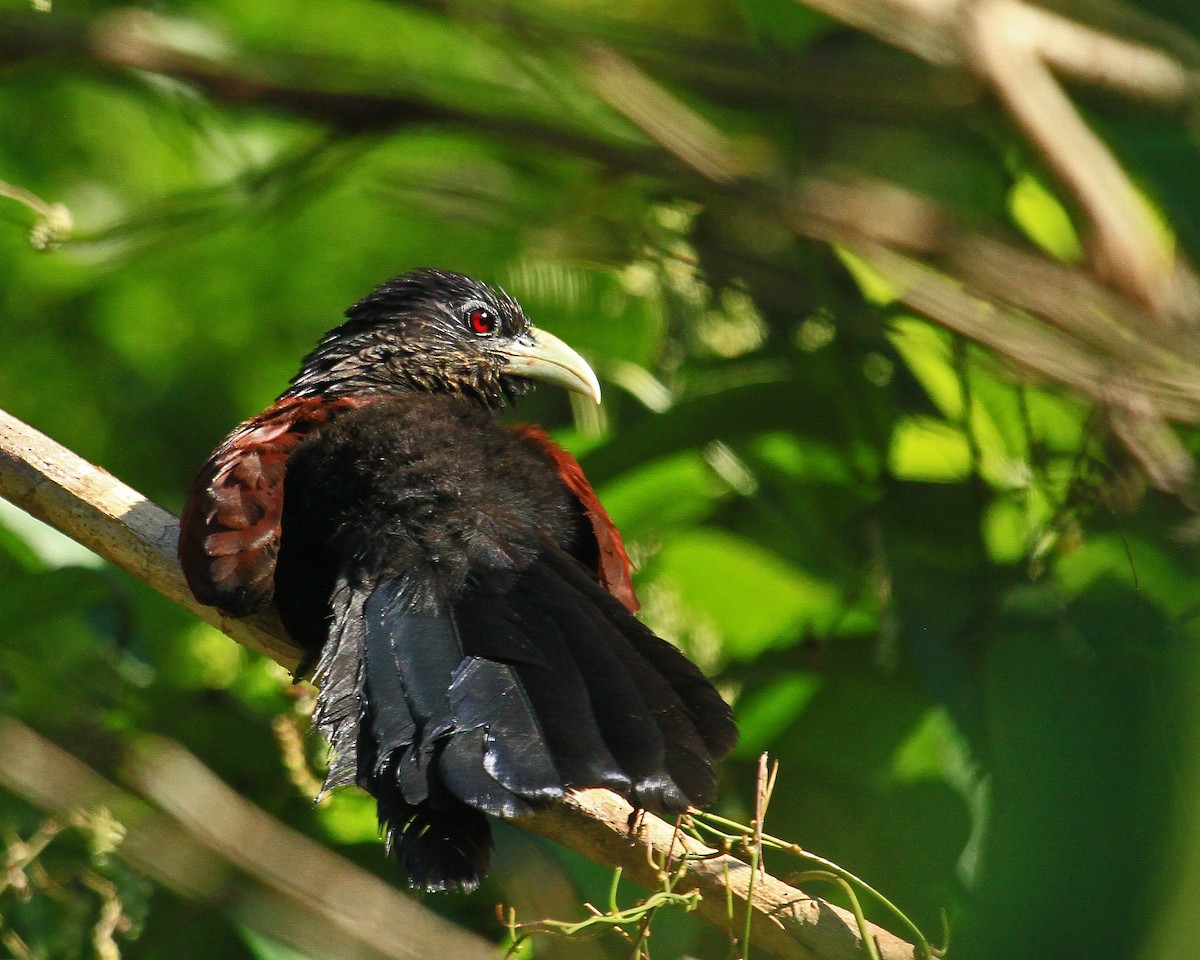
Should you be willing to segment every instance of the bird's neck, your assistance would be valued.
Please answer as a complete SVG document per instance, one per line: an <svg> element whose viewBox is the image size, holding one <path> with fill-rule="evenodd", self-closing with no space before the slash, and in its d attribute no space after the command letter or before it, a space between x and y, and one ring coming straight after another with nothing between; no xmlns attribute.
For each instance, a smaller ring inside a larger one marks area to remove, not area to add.
<svg viewBox="0 0 1200 960"><path fill-rule="evenodd" d="M368 396L393 397L438 395L462 402L472 403L489 410L498 410L530 389L530 381L502 376L497 370L466 361L453 354L442 354L364 332L353 336L327 337L306 357L283 397L323 397L331 399Z"/></svg>

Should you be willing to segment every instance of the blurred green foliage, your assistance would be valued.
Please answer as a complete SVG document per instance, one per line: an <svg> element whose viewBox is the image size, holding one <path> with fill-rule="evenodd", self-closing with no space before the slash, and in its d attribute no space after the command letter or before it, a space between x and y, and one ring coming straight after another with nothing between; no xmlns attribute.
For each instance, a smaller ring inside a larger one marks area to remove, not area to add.
<svg viewBox="0 0 1200 960"><path fill-rule="evenodd" d="M1052 181L989 104L898 104L912 76L905 58L788 0L406 4L369 0L259 4L220 0L156 5L169 42L279 84L435 104L437 116L313 117L293 101L261 105L172 74L99 66L54 34L106 22L116 8L98 2L3 14L0 42L12 52L27 33L44 43L0 72L0 179L68 205L74 236L49 254L29 248L27 210L0 200L0 405L174 510L180 507L197 466L232 425L266 405L341 311L386 276L426 264L505 284L536 320L586 353L604 381L607 402L597 414L543 389L512 414L548 425L577 453L634 550L647 621L702 663L738 707L744 742L724 768L721 813L749 818L757 754L766 749L783 764L769 827L866 878L932 932L948 911L955 957L1142 957L1193 843L1196 715L1195 520L1180 503L1150 492L1085 402L1038 384L896 304L886 282L847 252L797 240L753 206L647 162L654 144L591 91L577 67L578 43L596 35L644 61L717 126L784 159L793 173L826 163L889 178L1068 263L1080 260L1080 239ZM369 803L347 793L318 808L288 778L272 721L304 711L281 672L0 504L0 705L104 770L139 731L175 737L262 808L389 878ZM511 828L501 832L497 869L481 894L428 900L431 907L498 939L493 903L517 903L526 917L559 909L546 888L603 900L609 872ZM1175 118L1101 103L1097 118L1184 249L1196 254L1195 138ZM124 957L278 957L278 949L223 916L118 875L132 923L117 937ZM72 879L102 869L65 845L47 871L78 898L0 891L0 917L42 958L81 956L98 912ZM721 934L671 919L654 936L656 956L724 956ZM0 834L32 837L41 817L15 797L0 793ZM618 942L540 944L539 955L622 956ZM1162 0L1142 5L1195 31L1195 12ZM710 64L709 88L697 79L696 60ZM793 72L817 81L790 91Z"/></svg>

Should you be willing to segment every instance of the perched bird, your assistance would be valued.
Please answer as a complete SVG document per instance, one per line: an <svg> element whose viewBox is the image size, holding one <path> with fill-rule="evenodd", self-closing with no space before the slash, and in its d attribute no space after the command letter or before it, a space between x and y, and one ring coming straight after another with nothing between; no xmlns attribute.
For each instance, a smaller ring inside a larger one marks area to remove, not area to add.
<svg viewBox="0 0 1200 960"><path fill-rule="evenodd" d="M729 707L695 666L633 616L637 605L623 542L575 460L536 427L508 428L493 413L541 381L600 400L597 378L582 358L562 341L532 326L518 304L505 293L458 274L424 269L389 280L347 311L347 321L323 337L275 405L237 427L200 470L181 519L180 559L196 599L242 617L274 602L287 632L309 655L320 689L313 721L332 747L325 790L354 782L374 796L384 834L415 888L473 891L486 873L492 843L486 816L524 815L576 788L607 787L641 808L675 812L713 800L713 765L737 739Z"/></svg>

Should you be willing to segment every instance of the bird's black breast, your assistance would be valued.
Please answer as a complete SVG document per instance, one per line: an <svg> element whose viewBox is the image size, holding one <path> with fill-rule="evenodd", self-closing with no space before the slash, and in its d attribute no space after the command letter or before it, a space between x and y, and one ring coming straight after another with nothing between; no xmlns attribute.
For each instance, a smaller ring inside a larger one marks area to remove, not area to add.
<svg viewBox="0 0 1200 960"><path fill-rule="evenodd" d="M548 540L571 551L578 529L578 505L538 450L474 404L450 397L415 393L405 397L384 399L345 414L300 445L288 459L280 549L274 593L283 621L298 642L317 650L327 635L329 598L338 574L360 581L390 576L413 576L429 583L443 598L456 598L474 578L525 569Z"/></svg>

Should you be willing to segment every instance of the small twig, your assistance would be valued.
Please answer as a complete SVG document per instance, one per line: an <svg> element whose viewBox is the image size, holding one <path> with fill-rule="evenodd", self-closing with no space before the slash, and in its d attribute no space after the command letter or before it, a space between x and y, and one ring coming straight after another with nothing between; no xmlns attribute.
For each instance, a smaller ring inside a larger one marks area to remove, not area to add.
<svg viewBox="0 0 1200 960"><path fill-rule="evenodd" d="M816 870L818 871L808 871L793 878L794 882L798 884L817 880L821 880L832 883L840 887L846 895L851 904L851 909L859 926L860 936L871 960L880 960L877 946L870 934L865 916L858 898L853 886L839 875L828 871Z"/></svg>
<svg viewBox="0 0 1200 960"><path fill-rule="evenodd" d="M919 957L928 955L941 956L945 949L933 947L915 923L884 895L869 884L836 863L806 850L798 844L763 833L759 836L759 843L804 859L819 866L824 871L852 885L872 897L902 924L912 937ZM702 831L732 841L739 839L746 843L757 831L738 822L707 812L696 812L692 818L695 826Z"/></svg>
<svg viewBox="0 0 1200 960"><path fill-rule="evenodd" d="M28 882L25 873L57 835L62 832L63 827L52 819L45 819L29 839L24 841L15 836L8 840L4 873L0 878L0 895L10 888L15 889L19 894L27 888Z"/></svg>
<svg viewBox="0 0 1200 960"><path fill-rule="evenodd" d="M120 952L115 940L115 934L128 927L129 922L123 911L123 906L115 886L112 882L94 873L87 873L83 879L85 884L101 898L100 914L93 928L92 942L97 960L120 960Z"/></svg>
<svg viewBox="0 0 1200 960"><path fill-rule="evenodd" d="M771 789L774 782L774 770L768 779L768 756L765 751L759 758L757 771L755 797L755 814L753 822L753 833L749 843L751 866L747 895L748 901L752 902L755 884L760 875L766 875L762 860L762 847L763 827ZM751 921L752 916L748 905L745 916L741 944L743 960L750 960Z"/></svg>
<svg viewBox="0 0 1200 960"><path fill-rule="evenodd" d="M280 754L289 779L300 793L308 797L318 797L318 803L325 803L329 797L323 795L322 780L315 775L309 765L304 744L304 737L296 717L290 714L277 714L272 721L272 729L280 749Z"/></svg>
<svg viewBox="0 0 1200 960"><path fill-rule="evenodd" d="M29 237L31 245L40 250L46 250L56 246L68 237L73 229L73 220L66 206L60 203L49 203L27 189L0 180L0 196L13 200L25 206L37 216L37 221L31 229Z"/></svg>
<svg viewBox="0 0 1200 960"><path fill-rule="evenodd" d="M1161 312L1172 306L1173 255L1160 236L1135 188L1107 146L1085 122L1049 68L1042 40L1047 31L1068 22L1049 18L1020 0L985 0L969 5L970 39L978 56L972 60L980 74L994 86L999 97L1045 160L1082 209L1090 227L1089 245L1096 274L1119 290Z"/></svg>
<svg viewBox="0 0 1200 960"><path fill-rule="evenodd" d="M581 61L585 74L596 94L625 116L668 151L707 179L720 183L732 183L750 172L747 162L738 155L724 134L686 106L634 64L603 44L593 43L586 48Z"/></svg>
<svg viewBox="0 0 1200 960"><path fill-rule="evenodd" d="M39 960L16 932L10 929L0 930L0 940L10 952L15 960Z"/></svg>

